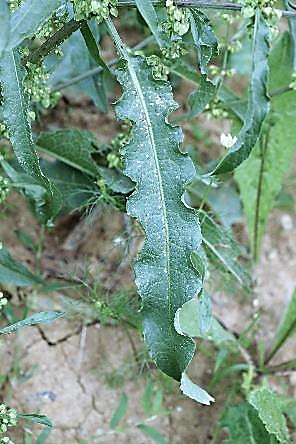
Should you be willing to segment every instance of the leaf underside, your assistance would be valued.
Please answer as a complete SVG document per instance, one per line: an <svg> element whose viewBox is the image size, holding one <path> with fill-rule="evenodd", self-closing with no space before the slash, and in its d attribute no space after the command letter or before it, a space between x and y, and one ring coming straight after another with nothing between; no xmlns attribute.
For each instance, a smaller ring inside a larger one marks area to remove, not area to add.
<svg viewBox="0 0 296 444"><path fill-rule="evenodd" d="M160 369L177 380L181 379L182 372L186 369L194 353L195 345L191 339L178 334L174 327L174 317L177 310L187 301L194 297L201 287L201 283L193 266L190 257L193 252L197 250L201 242L201 238L197 214L182 203L182 197L186 183L193 177L195 171L191 159L180 152L179 145L182 140L181 130L168 124L167 115L176 108L170 86L153 80L146 62L141 58L128 55L126 65L117 72L118 79L123 88L123 96L115 108L118 119L130 119L134 124L132 141L122 151L125 167L123 172L136 183L136 189L129 199L127 205L127 213L137 219L145 232L146 240L134 266L137 287L143 300L144 337L152 357Z"/></svg>

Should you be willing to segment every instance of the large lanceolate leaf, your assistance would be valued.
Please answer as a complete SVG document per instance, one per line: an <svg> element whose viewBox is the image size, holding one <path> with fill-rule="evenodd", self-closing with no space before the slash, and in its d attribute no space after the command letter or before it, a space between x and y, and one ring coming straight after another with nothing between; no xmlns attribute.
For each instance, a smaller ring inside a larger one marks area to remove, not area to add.
<svg viewBox="0 0 296 444"><path fill-rule="evenodd" d="M2 0L0 3L0 31L1 29L0 36L0 58L1 58L3 50L5 49L7 44L9 35L10 27L10 15L8 7L8 4L6 0Z"/></svg>
<svg viewBox="0 0 296 444"><path fill-rule="evenodd" d="M296 91L289 92L272 98L272 113L266 127L266 134L261 143L256 145L250 156L235 172L235 177L238 183L246 216L249 235L254 256L258 257L260 250L260 245L269 213L281 188L283 180L287 174L296 151L295 141L296 137L296 129L295 125L296 113L295 107ZM289 35L285 34L271 55L270 66L270 89L275 90L290 82L292 70L292 53L293 49Z"/></svg>
<svg viewBox="0 0 296 444"><path fill-rule="evenodd" d="M144 337L152 357L160 369L179 381L194 353L195 345L191 339L178 334L174 327L174 317L177 310L187 301L194 297L201 287L201 283L191 262L191 254L198 249L201 239L197 215L182 203L182 197L186 183L193 177L195 170L190 158L180 152L179 147L182 137L181 129L170 126L167 121L168 114L176 107L169 84L153 81L150 69L143 58L130 55L123 45L112 23L108 21L109 30L126 62L116 73L123 90L123 96L115 108L118 119L130 119L134 124L132 141L122 150L125 167L123 172L136 183L136 189L127 202L127 212L138 220L146 234L145 243L134 266L137 287L143 301Z"/></svg>
<svg viewBox="0 0 296 444"><path fill-rule="evenodd" d="M248 97L248 110L242 127L237 137L237 141L226 153L212 172L210 174L221 174L229 172L233 170L244 161L248 157L256 143L261 131L262 124L269 111L269 100L267 94L268 66L268 57L270 48L268 40L269 28L259 9L256 14L253 36L252 65L252 72L250 82Z"/></svg>
<svg viewBox="0 0 296 444"><path fill-rule="evenodd" d="M60 0L25 0L17 10L11 15L11 29L8 48L12 49L20 44L24 39L33 35L38 29L52 14L63 2Z"/></svg>
<svg viewBox="0 0 296 444"><path fill-rule="evenodd" d="M39 161L32 138L31 129L28 113L28 101L23 89L24 71L21 66L18 53L15 49L14 51L6 51L0 62L0 79L2 87L3 101L3 118L9 130L9 135L17 160L26 173L30 175L44 190L43 201L37 209L37 213L42 223L49 223L57 214L60 208L60 196L54 186L44 176L40 168Z"/></svg>

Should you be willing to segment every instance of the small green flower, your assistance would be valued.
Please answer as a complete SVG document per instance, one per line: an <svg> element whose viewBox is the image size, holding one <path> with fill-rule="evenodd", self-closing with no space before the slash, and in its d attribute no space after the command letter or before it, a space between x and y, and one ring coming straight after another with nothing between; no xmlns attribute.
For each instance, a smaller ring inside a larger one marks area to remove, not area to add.
<svg viewBox="0 0 296 444"><path fill-rule="evenodd" d="M70 0L74 3L75 18L76 20L89 19L92 15L96 17L99 23L106 19L111 15L117 17L118 13L116 6L117 4L117 0Z"/></svg>
<svg viewBox="0 0 296 444"><path fill-rule="evenodd" d="M6 405L3 403L1 404L0 405L0 433L6 433L9 427L14 427L17 423L17 413L15 409L8 409ZM13 444L11 440L7 437L3 437L0 441L0 444ZM6 298L3 298L3 293L0 293L0 303Z"/></svg>
<svg viewBox="0 0 296 444"><path fill-rule="evenodd" d="M9 183L8 179L0 175L0 204L4 203L7 198L8 195L10 190L9 187ZM0 291L0 308L1 306L1 298L3 295Z"/></svg>

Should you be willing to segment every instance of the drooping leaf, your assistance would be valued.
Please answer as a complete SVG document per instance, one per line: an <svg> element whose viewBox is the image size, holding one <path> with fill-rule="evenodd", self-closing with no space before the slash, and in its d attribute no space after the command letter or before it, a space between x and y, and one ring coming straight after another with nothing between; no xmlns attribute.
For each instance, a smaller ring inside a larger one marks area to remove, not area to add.
<svg viewBox="0 0 296 444"><path fill-rule="evenodd" d="M108 21L108 28L122 56L127 61L117 72L118 79L123 88L123 95L116 107L117 117L122 120L127 118L134 123L132 139L122 150L125 174L137 184L134 192L128 200L127 209L128 214L137 219L143 228L146 236L145 243L134 266L137 286L143 301L144 337L152 357L161 370L178 380L192 358L195 346L191 339L178 335L174 327L174 317L177 310L187 301L194 297L201 287L201 283L190 261L191 254L198 249L201 241L197 215L190 209L185 207L181 199L187 182L194 174L195 170L191 160L180 152L179 147L182 136L179 128L174 128L167 123L167 116L176 107L169 84L155 81L152 77L151 72L144 59L131 56L123 46L112 22Z"/></svg>
<svg viewBox="0 0 296 444"><path fill-rule="evenodd" d="M76 31L66 40L61 47L64 57L49 57L47 61L48 68L51 73L48 82L52 88L58 87L62 83L86 72L93 68L97 67L97 63L93 61L85 42L80 32ZM102 72L84 79L72 86L68 87L65 91L73 92L75 94L79 91L85 94L91 98L100 111L105 112L107 111L107 100L102 70Z"/></svg>
<svg viewBox="0 0 296 444"><path fill-rule="evenodd" d="M10 14L7 1L6 0L2 0L0 4L0 31L1 29L0 38L0 59L1 57L3 52L7 45L10 29Z"/></svg>
<svg viewBox="0 0 296 444"><path fill-rule="evenodd" d="M223 345L232 343L233 346L236 341L235 337L229 332L223 328L221 324L206 311L203 310L200 301L196 298L195 298L185 303L176 313L175 320L175 329L181 334L191 337L202 338L213 342L218 347ZM205 329L205 323L207 324Z"/></svg>
<svg viewBox="0 0 296 444"><path fill-rule="evenodd" d="M294 334L296 330L296 290L295 290L283 313L282 318L276 332L274 341L269 354L269 360L275 354L288 338Z"/></svg>
<svg viewBox="0 0 296 444"><path fill-rule="evenodd" d="M239 258L242 254L242 250L237 242L232 237L226 229L219 225L205 212L202 209L199 213L201 223L201 227L203 238L203 246L210 262L212 262L216 267L220 267L231 274L239 283L241 285L247 289L250 287L251 283L250 277L244 268L239 264Z"/></svg>
<svg viewBox="0 0 296 444"><path fill-rule="evenodd" d="M168 45L168 39L165 33L160 29L157 14L151 1L149 0L135 0L137 7L143 18L146 22L150 30L153 34L157 42L160 47L164 47Z"/></svg>
<svg viewBox="0 0 296 444"><path fill-rule="evenodd" d="M272 98L272 112L266 124L266 132L261 142L257 144L250 156L235 172L235 177L241 192L241 198L243 203L252 250L255 257L259 256L261 242L268 216L275 203L276 196L280 192L283 180L287 174L296 150L296 146L293 142L296 137L296 128L294 124L296 116L295 104L296 92L292 91ZM270 62L270 91L281 87L291 78L292 68L292 45L289 37L286 33L272 52Z"/></svg>
<svg viewBox="0 0 296 444"><path fill-rule="evenodd" d="M288 430L285 418L282 412L280 399L272 390L265 387L261 387L254 390L250 393L248 397L248 401L254 408L269 434L274 435L277 439L280 444L292 444L290 439Z"/></svg>
<svg viewBox="0 0 296 444"><path fill-rule="evenodd" d="M203 389L196 384L192 382L185 372L182 375L180 390L188 397L202 404L206 405L210 405L212 403L210 402L215 402L215 399L210 395Z"/></svg>
<svg viewBox="0 0 296 444"><path fill-rule="evenodd" d="M145 424L138 424L137 427L140 430L149 438L155 443L158 444L167 444L167 440L165 439L161 433L154 428Z"/></svg>
<svg viewBox="0 0 296 444"><path fill-rule="evenodd" d="M216 86L209 80L204 76L200 76L200 82L198 90L193 92L189 95L188 102L190 107L190 111L182 117L190 119L196 117L204 111L207 105L214 97L216 93Z"/></svg>
<svg viewBox="0 0 296 444"><path fill-rule="evenodd" d="M37 284L42 284L42 279L38 276L34 274L26 267L19 261L13 258L3 245L1 245L0 252L0 284L7 284L17 286L33 286Z"/></svg>
<svg viewBox="0 0 296 444"><path fill-rule="evenodd" d="M199 68L202 75L207 75L207 66L209 62L212 58L218 54L218 44L217 39L210 25L208 17L200 11L192 9L190 13L190 17L191 31L196 50L197 51L198 63Z"/></svg>
<svg viewBox="0 0 296 444"><path fill-rule="evenodd" d="M252 72L250 82L248 97L248 108L243 125L237 137L237 141L230 147L214 169L210 174L223 174L232 171L248 157L256 143L261 131L262 124L269 111L269 100L267 94L268 66L268 57L270 48L268 39L269 33L269 27L259 10L257 9L253 35L252 64Z"/></svg>
<svg viewBox="0 0 296 444"><path fill-rule="evenodd" d="M36 141L37 145L41 150L85 174L95 178L103 177L110 188L115 192L128 193L134 188L134 184L126 177L117 170L112 170L98 165L91 156L95 153L97 141L94 136L89 132L76 129L63 129L60 130L41 133Z"/></svg>
<svg viewBox="0 0 296 444"><path fill-rule="evenodd" d="M128 405L128 398L126 394L124 393L123 392L120 398L118 406L112 417L110 422L110 426L112 429L116 428L124 417L126 413Z"/></svg>
<svg viewBox="0 0 296 444"><path fill-rule="evenodd" d="M46 312L41 312L31 316L27 318L17 322L2 329L0 329L0 334L9 334L19 329L27 326L31 326L35 325L40 324L50 323L60 318L65 316L66 312L50 311L44 311Z"/></svg>
<svg viewBox="0 0 296 444"><path fill-rule="evenodd" d="M62 0L24 0L18 9L11 15L11 28L8 49L12 49L19 45L24 39L33 35L38 29L52 14L62 3Z"/></svg>
<svg viewBox="0 0 296 444"><path fill-rule="evenodd" d="M243 403L245 404L240 404L228 406L224 412L219 422L219 426L227 428L229 436L227 440L223 441L226 444L272 444L270 437L263 424L256 412L249 404Z"/></svg>
<svg viewBox="0 0 296 444"><path fill-rule="evenodd" d="M59 211L61 204L60 196L54 185L49 182L43 174L40 168L39 161L32 138L31 128L28 113L28 102L23 88L24 71L21 66L19 56L16 51L6 51L0 62L0 79L2 87L3 99L3 118L9 130L10 139L17 159L20 165L27 174L31 176L38 185L45 190L43 203L38 209L38 215L41 222L50 224Z"/></svg>

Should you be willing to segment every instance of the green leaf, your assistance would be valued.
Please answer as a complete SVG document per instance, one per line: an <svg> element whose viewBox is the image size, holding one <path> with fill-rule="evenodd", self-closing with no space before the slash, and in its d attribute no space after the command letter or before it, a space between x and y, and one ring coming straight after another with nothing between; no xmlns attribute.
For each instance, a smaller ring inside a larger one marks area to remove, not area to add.
<svg viewBox="0 0 296 444"><path fill-rule="evenodd" d="M276 332L274 341L270 351L268 360L270 360L273 355L277 352L287 339L295 333L296 329L296 289L286 307L279 325Z"/></svg>
<svg viewBox="0 0 296 444"><path fill-rule="evenodd" d="M259 417L263 423L267 431L272 435L276 437L280 444L291 444L285 418L281 411L281 407L280 398L271 390L267 388L263 387L254 390L250 393L248 397L248 401L254 408L257 412Z"/></svg>
<svg viewBox="0 0 296 444"><path fill-rule="evenodd" d="M9 130L10 139L17 159L23 170L35 180L45 191L44 195L45 199L44 203L38 208L38 215L41 222L47 224L51 224L53 219L59 212L61 204L60 196L53 184L48 181L43 174L40 168L39 161L32 138L31 127L29 122L27 97L25 95L23 86L24 74L23 68L21 67L19 55L16 51L6 51L0 62L0 80L2 85L3 103L3 118Z"/></svg>
<svg viewBox="0 0 296 444"><path fill-rule="evenodd" d="M179 334L183 334L192 337L202 338L214 342L218 347L226 344L235 343L236 341L235 337L225 329L221 325L218 321L209 314L208 310L204 310L199 299L195 298L186 303L176 312L175 321L175 327Z"/></svg>
<svg viewBox="0 0 296 444"><path fill-rule="evenodd" d="M11 15L11 29L8 49L12 49L19 45L24 39L32 36L38 29L52 14L63 2L60 0L26 0L21 3L21 6Z"/></svg>
<svg viewBox="0 0 296 444"><path fill-rule="evenodd" d="M94 37L90 28L87 23L83 23L80 29L86 45L95 63L102 67L102 69L106 71L106 72L110 72L109 68L106 64L102 58L99 50L98 45Z"/></svg>
<svg viewBox="0 0 296 444"><path fill-rule="evenodd" d="M259 9L257 10L253 36L252 65L252 72L250 82L248 97L248 110L242 128L237 136L237 140L231 148L229 148L218 164L210 174L223 174L232 171L248 157L256 143L260 133L263 122L269 111L269 100L267 95L268 61L267 63L270 48L268 39L269 33L269 28Z"/></svg>
<svg viewBox="0 0 296 444"><path fill-rule="evenodd" d="M205 212L202 209L199 213L201 223L201 227L203 238L203 246L209 260L215 266L218 268L222 267L222 269L230 273L232 277L236 279L244 288L249 289L251 284L251 278L240 264L238 258L242 255L242 251L239 245L232 237L229 232L219 225Z"/></svg>
<svg viewBox="0 0 296 444"><path fill-rule="evenodd" d="M210 395L203 389L197 385L192 382L186 374L185 371L182 375L180 390L188 397L202 404L206 405L210 405L212 403L210 402L215 402L215 399Z"/></svg>
<svg viewBox="0 0 296 444"><path fill-rule="evenodd" d="M44 415L34 414L19 414L16 416L20 419L27 420L31 422L45 426L45 428L39 435L35 443L36 444L42 444L46 441L50 434L53 426L51 421L48 417Z"/></svg>
<svg viewBox="0 0 296 444"><path fill-rule="evenodd" d="M20 262L14 259L3 246L0 249L0 283L5 284L17 286L34 286L37 284L42 284L43 282L40 277L35 275L30 271Z"/></svg>
<svg viewBox="0 0 296 444"><path fill-rule="evenodd" d="M2 329L0 329L0 334L9 334L17 330L26 326L31 326L39 324L43 324L52 322L60 318L65 316L66 312L50 311L44 311L46 312L41 312L33 315L27 318L17 322Z"/></svg>
<svg viewBox="0 0 296 444"><path fill-rule="evenodd" d="M112 170L97 165L92 156L96 151L96 146L97 142L94 136L89 132L76 129L64 129L60 130L41 133L38 138L36 143L40 149L48 154L53 156L62 162L94 178L98 178L102 176L105 180L108 186L115 192L129 193L134 188L134 184L127 178L117 170Z"/></svg>
<svg viewBox="0 0 296 444"><path fill-rule="evenodd" d="M120 398L118 406L111 419L110 423L110 427L113 429L117 427L122 419L123 419L126 413L128 405L128 398L126 394L124 393L123 392Z"/></svg>
<svg viewBox="0 0 296 444"><path fill-rule="evenodd" d="M275 203L276 198L281 189L283 180L288 172L296 151L295 144L290 142L296 138L296 128L295 124L296 112L295 108L296 92L292 91L272 98L272 112L266 124L266 130L260 144L258 143L247 160L235 171L235 177L241 192L241 198L243 203L252 250L255 257L259 256L261 242L268 216ZM270 89L281 87L290 78L292 70L292 46L289 36L285 34L273 51L270 61ZM283 75L280 69L280 66L284 71Z"/></svg>
<svg viewBox="0 0 296 444"><path fill-rule="evenodd" d="M216 93L216 86L212 82L202 75L200 78L200 82L198 90L191 93L188 99L188 103L190 107L190 111L181 117L190 119L196 117L204 111L207 105L214 97Z"/></svg>
<svg viewBox="0 0 296 444"><path fill-rule="evenodd" d="M0 38L0 59L1 57L3 52L7 45L9 36L10 28L10 14L7 1L6 0L2 0L0 4L0 31L1 29Z"/></svg>
<svg viewBox="0 0 296 444"><path fill-rule="evenodd" d="M167 440L163 437L161 433L159 432L154 428L145 424L138 424L137 427L140 430L148 437L154 442L157 444L167 444Z"/></svg>
<svg viewBox="0 0 296 444"><path fill-rule="evenodd" d="M209 23L209 19L205 14L200 11L192 9L190 12L190 17L191 31L193 39L197 52L198 60L198 65L200 69L201 74L207 74L207 66L212 57L216 56L218 53L218 44L217 39Z"/></svg>
<svg viewBox="0 0 296 444"><path fill-rule="evenodd" d="M154 35L157 42L160 47L168 46L168 39L165 33L160 29L157 14L151 1L152 0L134 0L140 13L147 24L150 30Z"/></svg>
<svg viewBox="0 0 296 444"><path fill-rule="evenodd" d="M59 87L59 85L96 67L97 65L92 58L81 34L77 31L71 35L61 47L64 57L55 57L51 56L47 58L48 69L52 73L49 78L49 83L52 88ZM104 84L103 71L95 75L87 78L66 89L69 92L77 95L77 91L81 93L82 92L91 98L100 111L105 112L107 111L108 104Z"/></svg>
<svg viewBox="0 0 296 444"><path fill-rule="evenodd" d="M197 215L183 204L182 197L186 183L191 179L195 172L192 162L188 156L181 154L179 147L182 137L180 128L170 126L167 121L168 114L176 108L169 85L165 83L155 81L152 77L150 69L143 58L131 56L124 47L112 23L108 21L108 27L118 47L126 61L117 72L118 79L123 88L123 96L115 108L118 119L130 119L134 124L132 141L122 149L126 175L136 182L136 190L128 200L127 213L138 220L146 235L145 243L134 266L137 287L143 301L144 337L151 355L159 368L173 378L180 380L194 353L195 345L191 339L178 335L174 327L174 317L177 310L187 301L194 297L200 290L201 284L190 260L191 254L198 249L201 241Z"/></svg>
<svg viewBox="0 0 296 444"><path fill-rule="evenodd" d="M226 441L222 441L225 444L272 444L269 435L254 409L248 404L244 403L244 404L231 405L226 408L219 422L219 425L228 429L229 437Z"/></svg>
<svg viewBox="0 0 296 444"><path fill-rule="evenodd" d="M295 19L294 21L292 17L289 21L289 24L291 35L293 42L293 69L296 70L296 26ZM294 10L294 8L289 8L289 0L283 0L285 7L288 10Z"/></svg>

